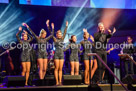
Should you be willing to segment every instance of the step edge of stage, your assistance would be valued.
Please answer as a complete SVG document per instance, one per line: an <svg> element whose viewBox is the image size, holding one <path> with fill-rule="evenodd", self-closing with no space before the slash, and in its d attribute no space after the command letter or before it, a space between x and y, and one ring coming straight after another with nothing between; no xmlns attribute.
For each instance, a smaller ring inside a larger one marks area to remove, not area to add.
<svg viewBox="0 0 136 91"><path fill-rule="evenodd" d="M28 89L41 88L85 88L89 86L90 85L64 85L60 86L37 86L23 87L1 87L0 90L9 89L13 89L11 90L16 89ZM98 84L98 86L103 87L107 86L107 87L111 85L111 84ZM114 86L121 86L121 84L112 84ZM126 86L127 86L127 84L123 84Z"/></svg>

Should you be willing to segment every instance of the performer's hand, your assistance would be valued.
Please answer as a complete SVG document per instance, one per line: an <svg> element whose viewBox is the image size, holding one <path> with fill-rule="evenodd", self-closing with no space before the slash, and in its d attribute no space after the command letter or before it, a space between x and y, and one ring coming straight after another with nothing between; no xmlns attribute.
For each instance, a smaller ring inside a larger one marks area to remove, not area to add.
<svg viewBox="0 0 136 91"><path fill-rule="evenodd" d="M120 54L123 54L123 51L121 49Z"/></svg>
<svg viewBox="0 0 136 91"><path fill-rule="evenodd" d="M113 35L116 31L116 28L114 26L113 33Z"/></svg>
<svg viewBox="0 0 136 91"><path fill-rule="evenodd" d="M108 50L107 53L110 54L110 50Z"/></svg>
<svg viewBox="0 0 136 91"><path fill-rule="evenodd" d="M111 33L111 31L112 30L108 29L108 33Z"/></svg>
<svg viewBox="0 0 136 91"><path fill-rule="evenodd" d="M66 26L68 26L68 21L66 21Z"/></svg>
<svg viewBox="0 0 136 91"><path fill-rule="evenodd" d="M87 32L87 28L86 30L84 27L83 32Z"/></svg>
<svg viewBox="0 0 136 91"><path fill-rule="evenodd" d="M22 23L22 25L28 28L29 27L26 23Z"/></svg>
<svg viewBox="0 0 136 91"><path fill-rule="evenodd" d="M52 29L54 29L54 23L51 23Z"/></svg>
<svg viewBox="0 0 136 91"><path fill-rule="evenodd" d="M94 42L94 39L92 35L90 35L90 39Z"/></svg>
<svg viewBox="0 0 136 91"><path fill-rule="evenodd" d="M49 26L50 19L49 21L49 18L46 22L46 25Z"/></svg>
<svg viewBox="0 0 136 91"><path fill-rule="evenodd" d="M19 27L19 31L22 31L22 27Z"/></svg>
<svg viewBox="0 0 136 91"><path fill-rule="evenodd" d="M9 50L6 50L7 53L9 53Z"/></svg>
<svg viewBox="0 0 136 91"><path fill-rule="evenodd" d="M26 34L28 34L28 32L24 30L22 31Z"/></svg>

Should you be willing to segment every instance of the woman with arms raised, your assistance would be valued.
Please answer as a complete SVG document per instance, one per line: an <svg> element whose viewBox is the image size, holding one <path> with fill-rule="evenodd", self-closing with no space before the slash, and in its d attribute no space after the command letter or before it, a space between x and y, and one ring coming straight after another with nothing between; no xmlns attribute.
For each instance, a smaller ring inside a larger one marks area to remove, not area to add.
<svg viewBox="0 0 136 91"><path fill-rule="evenodd" d="M46 38L47 32L43 29L41 30L39 36L36 35L29 26L25 23L22 24L22 25L28 28L35 38L38 44L37 59L37 60L39 67L39 76L41 80L45 80L44 79L46 73L47 67L47 56L46 45L49 39L51 39L53 37L54 29L54 23L51 24L52 28L52 34ZM49 22L49 20L46 21ZM44 44L44 48L43 46Z"/></svg>

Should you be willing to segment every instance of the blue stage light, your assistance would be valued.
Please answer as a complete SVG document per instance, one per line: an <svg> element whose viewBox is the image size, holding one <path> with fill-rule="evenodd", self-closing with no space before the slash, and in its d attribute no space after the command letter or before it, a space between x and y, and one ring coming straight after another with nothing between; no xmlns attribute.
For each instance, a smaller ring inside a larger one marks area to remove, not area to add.
<svg viewBox="0 0 136 91"><path fill-rule="evenodd" d="M5 42L9 42L16 41L16 34L18 30L18 27L21 26L22 22L28 22L34 18L34 17L29 15L31 14L27 12L24 14L22 10L17 8L16 8L15 4L14 6L12 1L3 11L0 11L0 45L1 45Z"/></svg>
<svg viewBox="0 0 136 91"><path fill-rule="evenodd" d="M91 29L96 25L97 21L95 21L99 16L100 18L100 14L98 14L98 10L94 9L91 9L91 10L87 8L84 8L84 6L87 2L87 0L83 3L82 7L78 8L68 8L68 11L67 9L66 13L61 29L63 32L65 27L65 23L68 19L69 24L67 33L66 37L64 41L65 43L69 42L69 37L70 39L71 35L76 35L78 40L76 41L79 42L83 39L83 28L87 28L89 33L92 34L94 33L94 30Z"/></svg>

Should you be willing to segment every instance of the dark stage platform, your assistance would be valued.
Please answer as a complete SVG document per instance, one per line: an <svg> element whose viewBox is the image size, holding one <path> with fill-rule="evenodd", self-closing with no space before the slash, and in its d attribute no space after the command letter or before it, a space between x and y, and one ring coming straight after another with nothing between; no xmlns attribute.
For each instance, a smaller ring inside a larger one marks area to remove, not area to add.
<svg viewBox="0 0 136 91"><path fill-rule="evenodd" d="M55 86L40 86L26 87L13 87L5 88L7 87L0 88L0 90L4 91L2 90L11 91L31 91L29 90L34 91L39 91L37 90L41 91L125 91L123 87L119 84L113 84L112 86L112 90L111 89L111 85L109 84L97 84L99 85L95 84L93 84L89 86L87 85L69 85ZM131 90L129 91L135 91L133 90L135 89ZM126 83L125 86L127 87Z"/></svg>

